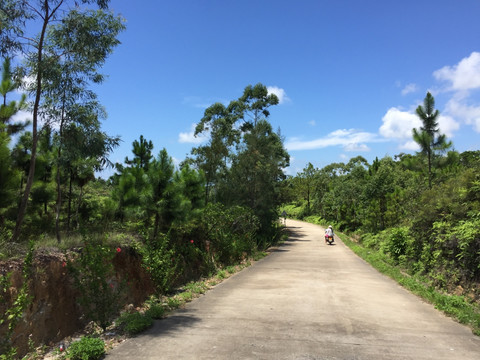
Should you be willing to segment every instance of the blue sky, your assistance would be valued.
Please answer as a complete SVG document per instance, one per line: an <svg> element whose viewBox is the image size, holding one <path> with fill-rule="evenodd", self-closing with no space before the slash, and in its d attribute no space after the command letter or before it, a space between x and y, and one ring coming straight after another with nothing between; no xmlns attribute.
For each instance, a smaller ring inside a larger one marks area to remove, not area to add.
<svg viewBox="0 0 480 360"><path fill-rule="evenodd" d="M320 168L333 162L346 162L352 157L362 155L370 162L377 157L415 151L411 137L411 128L421 126L414 112L429 90L435 96L436 106L441 112L440 127L459 151L480 149L480 0L397 1L379 0L324 0L310 1L262 0L250 1L209 0L143 1L111 0L111 8L125 18L127 29L120 37L122 43L108 60L103 70L108 80L96 90L109 115L102 127L109 135L121 135L122 145L110 156L113 162L122 162L126 156L131 157L132 142L142 135L153 142L155 155L163 148L178 162L183 160L200 139L192 138L192 128L202 117L205 108L216 102L226 103L241 96L243 89L250 84L263 83L280 97L280 104L271 109L270 121L275 129L280 129L291 157L291 166L285 171L290 175L302 170L308 162Z"/></svg>

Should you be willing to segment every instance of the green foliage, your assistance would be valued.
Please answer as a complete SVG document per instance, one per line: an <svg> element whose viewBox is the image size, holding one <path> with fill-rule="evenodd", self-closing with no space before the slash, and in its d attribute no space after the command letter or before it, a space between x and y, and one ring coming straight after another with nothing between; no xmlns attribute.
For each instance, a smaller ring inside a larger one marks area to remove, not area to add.
<svg viewBox="0 0 480 360"><path fill-rule="evenodd" d="M256 232L259 227L259 223L257 218L250 209L235 206L235 207L227 208L219 204L209 204L206 208L202 217L203 233L208 242L208 251L213 257L215 264L224 265L229 265L240 260L248 255L252 254L256 249Z"/></svg>
<svg viewBox="0 0 480 360"><path fill-rule="evenodd" d="M112 261L116 251L121 251L121 248L114 249L103 244L103 241L96 241L90 238L85 238L83 249L78 257L68 262L68 268L74 279L74 285L79 292L79 296L78 300L84 311L88 319L96 322L103 330L110 324L112 318L119 310L119 300L124 288L124 284L116 280L115 273Z"/></svg>
<svg viewBox="0 0 480 360"><path fill-rule="evenodd" d="M139 312L132 313L125 313L120 316L117 320L117 324L121 326L124 330L126 332L131 335L134 335L144 331L153 325L153 320L149 313L143 314Z"/></svg>
<svg viewBox="0 0 480 360"><path fill-rule="evenodd" d="M152 318L153 319L160 319L164 317L166 312L164 307L162 305L158 304L152 304L154 305L150 305L148 309L145 313L145 315Z"/></svg>
<svg viewBox="0 0 480 360"><path fill-rule="evenodd" d="M406 227L399 228L394 228L390 229L390 234L387 245L387 250L390 255L394 260L398 261L400 257L405 255L407 250L408 240L408 233L409 229Z"/></svg>
<svg viewBox="0 0 480 360"><path fill-rule="evenodd" d="M73 343L68 347L65 354L68 359L73 360L98 360L102 358L105 353L105 345L104 341L98 338L87 336L83 336L80 340Z"/></svg>
<svg viewBox="0 0 480 360"><path fill-rule="evenodd" d="M157 292L161 294L167 293L172 287L179 274L179 260L174 250L168 247L169 240L168 236L164 235L155 240L151 239L147 239L145 245L140 247L139 250L142 256L142 265L149 273L156 286Z"/></svg>

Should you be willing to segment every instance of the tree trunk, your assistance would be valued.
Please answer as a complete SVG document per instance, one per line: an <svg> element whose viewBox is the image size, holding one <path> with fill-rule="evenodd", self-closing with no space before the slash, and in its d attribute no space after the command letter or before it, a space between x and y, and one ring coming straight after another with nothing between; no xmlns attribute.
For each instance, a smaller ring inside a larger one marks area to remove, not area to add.
<svg viewBox="0 0 480 360"><path fill-rule="evenodd" d="M26 211L29 197L34 179L35 169L38 138L38 134L37 130L38 124L38 113L40 104L40 100L42 88L42 76L43 66L42 62L43 52L43 45L47 27L50 17L48 7L48 3L45 10L46 14L44 18L42 29L38 45L37 58L38 72L36 82L36 94L33 108L32 131L32 146L30 163L28 176L24 193L19 209L15 228L12 235L11 242L17 242L20 235L22 225Z"/></svg>
<svg viewBox="0 0 480 360"><path fill-rule="evenodd" d="M73 177L73 173L72 169L70 169L69 186L68 204L67 215L67 231L70 231L71 209L72 197L72 187Z"/></svg>

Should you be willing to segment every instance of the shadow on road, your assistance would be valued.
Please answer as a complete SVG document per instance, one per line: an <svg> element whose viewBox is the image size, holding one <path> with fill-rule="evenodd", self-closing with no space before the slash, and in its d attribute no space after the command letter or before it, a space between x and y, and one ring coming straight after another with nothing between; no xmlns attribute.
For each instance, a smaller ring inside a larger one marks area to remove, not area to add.
<svg viewBox="0 0 480 360"><path fill-rule="evenodd" d="M151 337L155 337L168 334L172 334L177 332L181 332L184 328L190 327L201 320L195 316L187 315L183 315L179 314L184 310L177 310L175 315L171 315L166 318L159 320L155 320L153 327L146 332L145 335Z"/></svg>

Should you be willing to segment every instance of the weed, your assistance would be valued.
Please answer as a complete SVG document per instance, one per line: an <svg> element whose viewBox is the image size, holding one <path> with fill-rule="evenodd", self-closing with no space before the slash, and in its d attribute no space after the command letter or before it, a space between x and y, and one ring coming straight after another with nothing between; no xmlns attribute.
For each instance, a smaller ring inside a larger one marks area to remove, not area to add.
<svg viewBox="0 0 480 360"><path fill-rule="evenodd" d="M217 273L217 278L221 279L225 279L227 276L226 271L224 270L219 270Z"/></svg>
<svg viewBox="0 0 480 360"><path fill-rule="evenodd" d="M72 343L66 352L66 357L71 360L96 360L102 358L105 353L105 345L104 341L98 338L86 336L80 339L79 341Z"/></svg>
<svg viewBox="0 0 480 360"><path fill-rule="evenodd" d="M163 306L155 304L156 305L151 305L147 311L146 310L146 315L151 317L153 319L160 319L164 317L165 315L165 309Z"/></svg>
<svg viewBox="0 0 480 360"><path fill-rule="evenodd" d="M151 316L147 313L143 314L138 312L132 313L125 313L120 316L117 320L117 324L123 327L124 331L131 335L137 334L143 331L152 326L153 320Z"/></svg>
<svg viewBox="0 0 480 360"><path fill-rule="evenodd" d="M172 297L167 299L167 304L168 306L171 310L178 309L176 308L180 307L181 303L179 299Z"/></svg>

